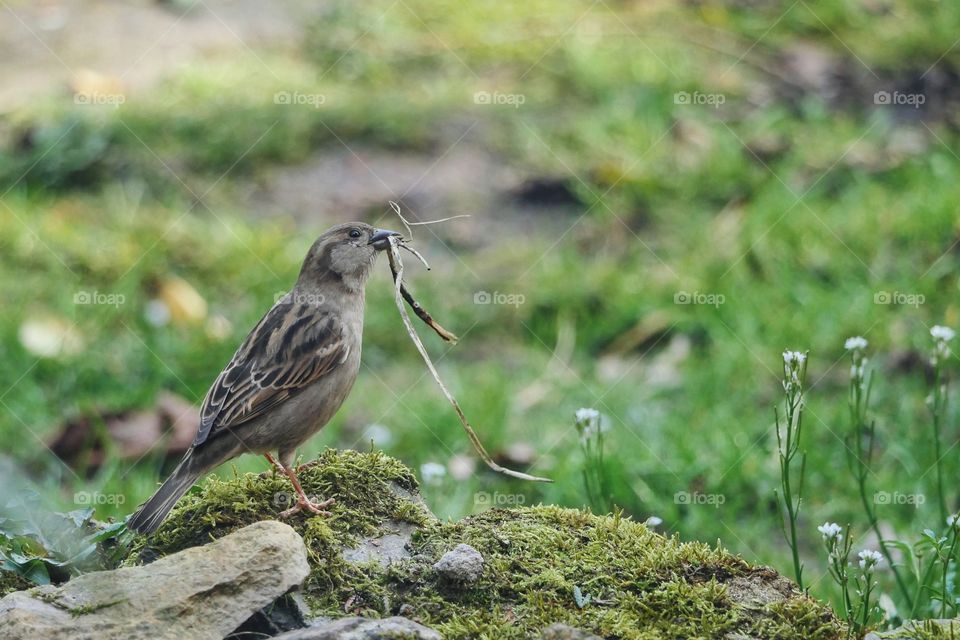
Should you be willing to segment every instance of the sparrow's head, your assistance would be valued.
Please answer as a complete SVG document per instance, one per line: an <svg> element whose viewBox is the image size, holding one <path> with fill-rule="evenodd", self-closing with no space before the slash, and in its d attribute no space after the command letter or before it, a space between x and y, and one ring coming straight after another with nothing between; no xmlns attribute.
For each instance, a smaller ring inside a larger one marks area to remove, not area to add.
<svg viewBox="0 0 960 640"><path fill-rule="evenodd" d="M333 227L318 237L311 247L305 259L297 284L319 284L325 282L339 282L350 289L356 290L362 288L379 251L386 249L389 245L389 237L401 234L393 231L377 229L365 223L359 222L350 222Z"/></svg>

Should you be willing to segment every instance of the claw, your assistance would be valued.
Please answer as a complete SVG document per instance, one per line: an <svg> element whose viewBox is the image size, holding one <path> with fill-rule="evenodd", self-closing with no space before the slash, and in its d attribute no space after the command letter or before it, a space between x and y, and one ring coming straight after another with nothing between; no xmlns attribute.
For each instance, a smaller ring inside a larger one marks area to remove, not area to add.
<svg viewBox="0 0 960 640"><path fill-rule="evenodd" d="M299 495L297 504L290 508L283 511L279 514L279 518L285 519L301 511L305 510L317 515L328 516L332 516L331 512L324 510L324 508L335 504L335 499L331 498L319 503L313 503L305 496Z"/></svg>
<svg viewBox="0 0 960 640"><path fill-rule="evenodd" d="M335 499L331 498L318 503L314 503L308 498L299 482L296 474L299 470L312 466L313 463L299 466L296 471L288 468L276 459L270 454L266 452L265 457L278 471L286 475L290 480L297 495L297 503L292 507L281 512L278 516L282 519L287 518L301 511L307 511L317 515L330 516L330 512L324 510L324 508L335 504Z"/></svg>

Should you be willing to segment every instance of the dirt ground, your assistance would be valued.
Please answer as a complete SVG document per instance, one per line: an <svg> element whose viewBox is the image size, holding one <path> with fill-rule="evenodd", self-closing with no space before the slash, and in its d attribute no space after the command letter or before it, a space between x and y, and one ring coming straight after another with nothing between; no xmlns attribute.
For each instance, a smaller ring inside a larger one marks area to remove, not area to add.
<svg viewBox="0 0 960 640"><path fill-rule="evenodd" d="M266 45L281 49L286 43L295 44L301 36L305 18L320 11L323 3L298 0L267 2L254 0L174 0L169 2L120 0L6 0L0 5L0 77L0 113L27 106L38 96L64 90L79 78L90 72L115 79L126 92L135 93L148 87L180 65L194 58L215 53L246 52Z"/></svg>
<svg viewBox="0 0 960 640"><path fill-rule="evenodd" d="M167 2L140 0L3 0L0 5L0 84L0 114L30 110L32 102L60 94L67 100L73 87L93 84L94 90L115 91L130 99L150 89L181 66L210 56L239 55L258 57L258 52L296 48L308 23L324 9L321 1L264 2L257 0L172 0ZM578 216L574 200L561 179L531 175L484 150L481 131L466 122L462 132L452 132L450 143L429 151L403 152L358 145L323 148L300 165L257 168L255 178L242 186L234 199L256 216L290 216L305 227L317 227L317 222L357 219L383 209L387 200L399 200L415 218L423 212L439 215L471 214L472 219L447 227L448 239L464 245L481 245L507 233L562 233Z"/></svg>

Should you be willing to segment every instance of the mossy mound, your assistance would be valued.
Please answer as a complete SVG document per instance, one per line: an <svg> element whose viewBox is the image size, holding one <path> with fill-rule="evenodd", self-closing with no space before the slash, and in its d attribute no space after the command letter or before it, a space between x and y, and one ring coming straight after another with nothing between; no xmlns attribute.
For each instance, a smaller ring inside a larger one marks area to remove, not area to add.
<svg viewBox="0 0 960 640"><path fill-rule="evenodd" d="M20 575L10 571L0 569L0 599L9 593L34 587L36 585Z"/></svg>
<svg viewBox="0 0 960 640"><path fill-rule="evenodd" d="M304 538L312 568L303 592L315 615L337 617L350 614L377 617L401 614L436 629L446 638L535 638L542 629L557 621L606 637L642 640L665 638L839 638L843 630L828 608L796 591L791 583L768 568L752 566L722 549L666 538L618 514L601 517L582 511L543 506L510 510L493 510L453 523L440 522L418 501L416 481L407 467L383 454L328 450L299 473L306 492L337 499L332 518L296 515L287 522ZM127 563L167 554L214 539L281 510L275 497L291 491L285 477L249 474L227 481L212 478L183 499L155 535L138 541ZM442 581L432 564L461 542L472 546L484 556L483 576L469 587ZM402 557L386 562L375 556L379 541L403 528L412 529ZM349 560L342 553L361 544L375 554Z"/></svg>
<svg viewBox="0 0 960 640"><path fill-rule="evenodd" d="M361 539L380 536L389 523L423 524L435 518L417 498L418 484L411 471L400 462L379 452L369 453L328 449L316 460L299 468L298 477L305 492L320 499L335 497L336 503L329 509L333 516L309 517L300 513L285 521L303 537L313 571L304 586L306 593L326 594L322 601L331 601L349 587L362 583L367 575L341 557L342 548L355 546ZM184 496L158 530L152 536L135 540L125 564L136 564L205 543L264 519L275 519L275 515L292 504L293 490L287 478L274 472L260 474L244 474L227 481L211 476Z"/></svg>

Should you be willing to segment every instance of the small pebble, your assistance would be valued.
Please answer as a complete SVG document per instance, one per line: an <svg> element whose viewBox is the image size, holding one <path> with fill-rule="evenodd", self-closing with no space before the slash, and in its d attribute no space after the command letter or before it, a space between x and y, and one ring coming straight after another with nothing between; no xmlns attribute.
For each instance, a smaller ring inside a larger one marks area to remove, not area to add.
<svg viewBox="0 0 960 640"><path fill-rule="evenodd" d="M432 567L441 578L449 582L464 585L470 585L476 583L482 575L484 560L481 554L472 546L465 544L458 544L454 549L446 553Z"/></svg>

